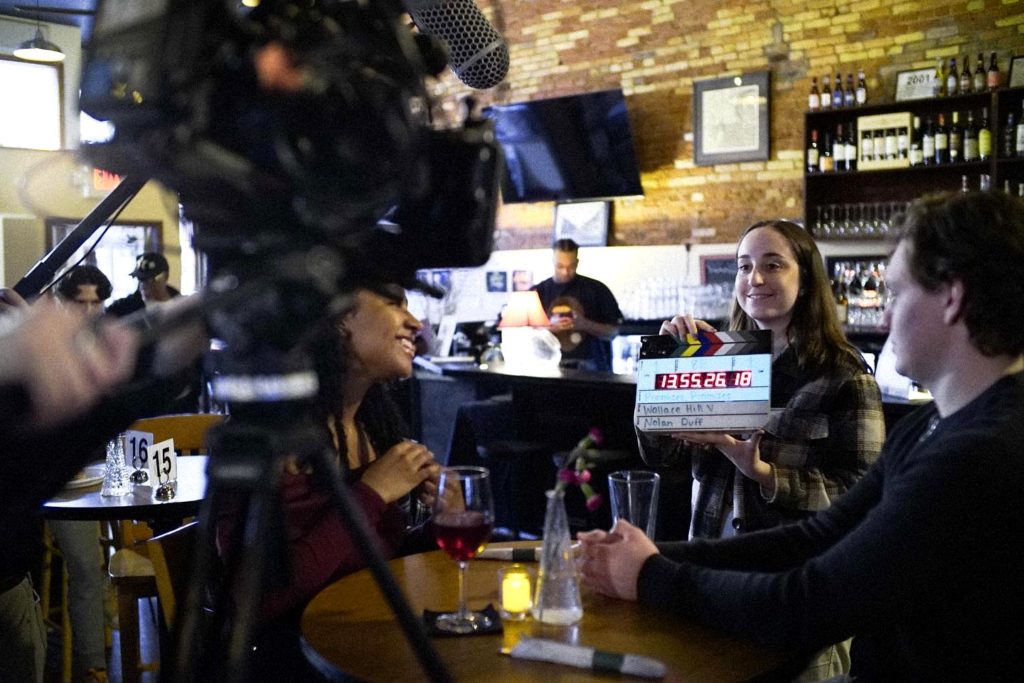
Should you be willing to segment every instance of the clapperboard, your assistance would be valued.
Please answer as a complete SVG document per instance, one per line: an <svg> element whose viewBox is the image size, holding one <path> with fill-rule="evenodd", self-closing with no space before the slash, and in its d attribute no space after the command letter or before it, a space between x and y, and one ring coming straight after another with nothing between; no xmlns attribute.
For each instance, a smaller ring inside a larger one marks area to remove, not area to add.
<svg viewBox="0 0 1024 683"><path fill-rule="evenodd" d="M766 424L770 410L771 370L771 330L754 331L702 332L696 337L688 335L684 341L668 335L642 337L637 367L637 388L634 421L639 430L648 432L709 431L743 432L758 429Z"/></svg>

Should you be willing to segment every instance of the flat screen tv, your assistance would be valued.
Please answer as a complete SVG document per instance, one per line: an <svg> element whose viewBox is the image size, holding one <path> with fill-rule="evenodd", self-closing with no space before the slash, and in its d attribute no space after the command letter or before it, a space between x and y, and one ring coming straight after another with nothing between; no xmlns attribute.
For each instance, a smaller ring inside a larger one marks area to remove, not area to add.
<svg viewBox="0 0 1024 683"><path fill-rule="evenodd" d="M502 195L505 203L548 201L567 202L642 195L643 191L639 176L630 123L623 92L617 89L584 94L489 107L484 113L495 120L497 137L507 160L502 182Z"/></svg>

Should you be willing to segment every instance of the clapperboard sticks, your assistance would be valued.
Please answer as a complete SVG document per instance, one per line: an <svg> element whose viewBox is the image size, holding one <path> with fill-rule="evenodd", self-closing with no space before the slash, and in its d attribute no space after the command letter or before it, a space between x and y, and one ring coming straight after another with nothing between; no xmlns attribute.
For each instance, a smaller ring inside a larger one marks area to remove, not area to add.
<svg viewBox="0 0 1024 683"><path fill-rule="evenodd" d="M634 417L638 430L650 432L711 431L746 432L765 426L770 410L771 362L771 331L729 331L725 332L704 332L681 341L666 335L643 338L638 362L636 407Z"/></svg>

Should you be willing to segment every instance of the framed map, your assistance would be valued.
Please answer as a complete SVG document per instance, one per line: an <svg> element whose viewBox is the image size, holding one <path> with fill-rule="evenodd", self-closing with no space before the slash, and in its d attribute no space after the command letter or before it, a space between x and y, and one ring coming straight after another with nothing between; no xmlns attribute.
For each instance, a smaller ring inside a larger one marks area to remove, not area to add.
<svg viewBox="0 0 1024 683"><path fill-rule="evenodd" d="M769 154L770 72L764 71L694 82L693 122L694 126L694 159L696 164L702 166L745 161L768 160Z"/></svg>

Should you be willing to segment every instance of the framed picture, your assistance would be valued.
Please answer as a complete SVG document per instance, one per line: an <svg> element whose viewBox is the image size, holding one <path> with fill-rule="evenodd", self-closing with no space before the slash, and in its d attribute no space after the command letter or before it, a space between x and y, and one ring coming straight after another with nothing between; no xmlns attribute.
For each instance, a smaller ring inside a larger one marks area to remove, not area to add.
<svg viewBox="0 0 1024 683"><path fill-rule="evenodd" d="M925 68L914 70L902 71L897 74L897 82L895 96L895 101L902 101L932 97L933 95L934 68Z"/></svg>
<svg viewBox="0 0 1024 683"><path fill-rule="evenodd" d="M580 246L606 246L607 240L610 211L610 203L603 201L594 202L562 203L555 205L554 234L555 240L562 239L572 239Z"/></svg>
<svg viewBox="0 0 1024 683"><path fill-rule="evenodd" d="M507 276L507 272L503 271L487 271L486 276L486 287L488 292L504 292L508 291Z"/></svg>
<svg viewBox="0 0 1024 683"><path fill-rule="evenodd" d="M1013 87L1024 86L1024 56L1016 56L1011 58L1008 86Z"/></svg>
<svg viewBox="0 0 1024 683"><path fill-rule="evenodd" d="M718 284L733 285L737 271L737 263L735 253L719 255L700 255L700 275L701 285Z"/></svg>
<svg viewBox="0 0 1024 683"><path fill-rule="evenodd" d="M694 158L697 165L705 166L723 163L764 160L769 159L770 72L765 71L694 82Z"/></svg>
<svg viewBox="0 0 1024 683"><path fill-rule="evenodd" d="M531 289L534 283L533 271L529 270L514 270L512 273L512 291L527 291Z"/></svg>

